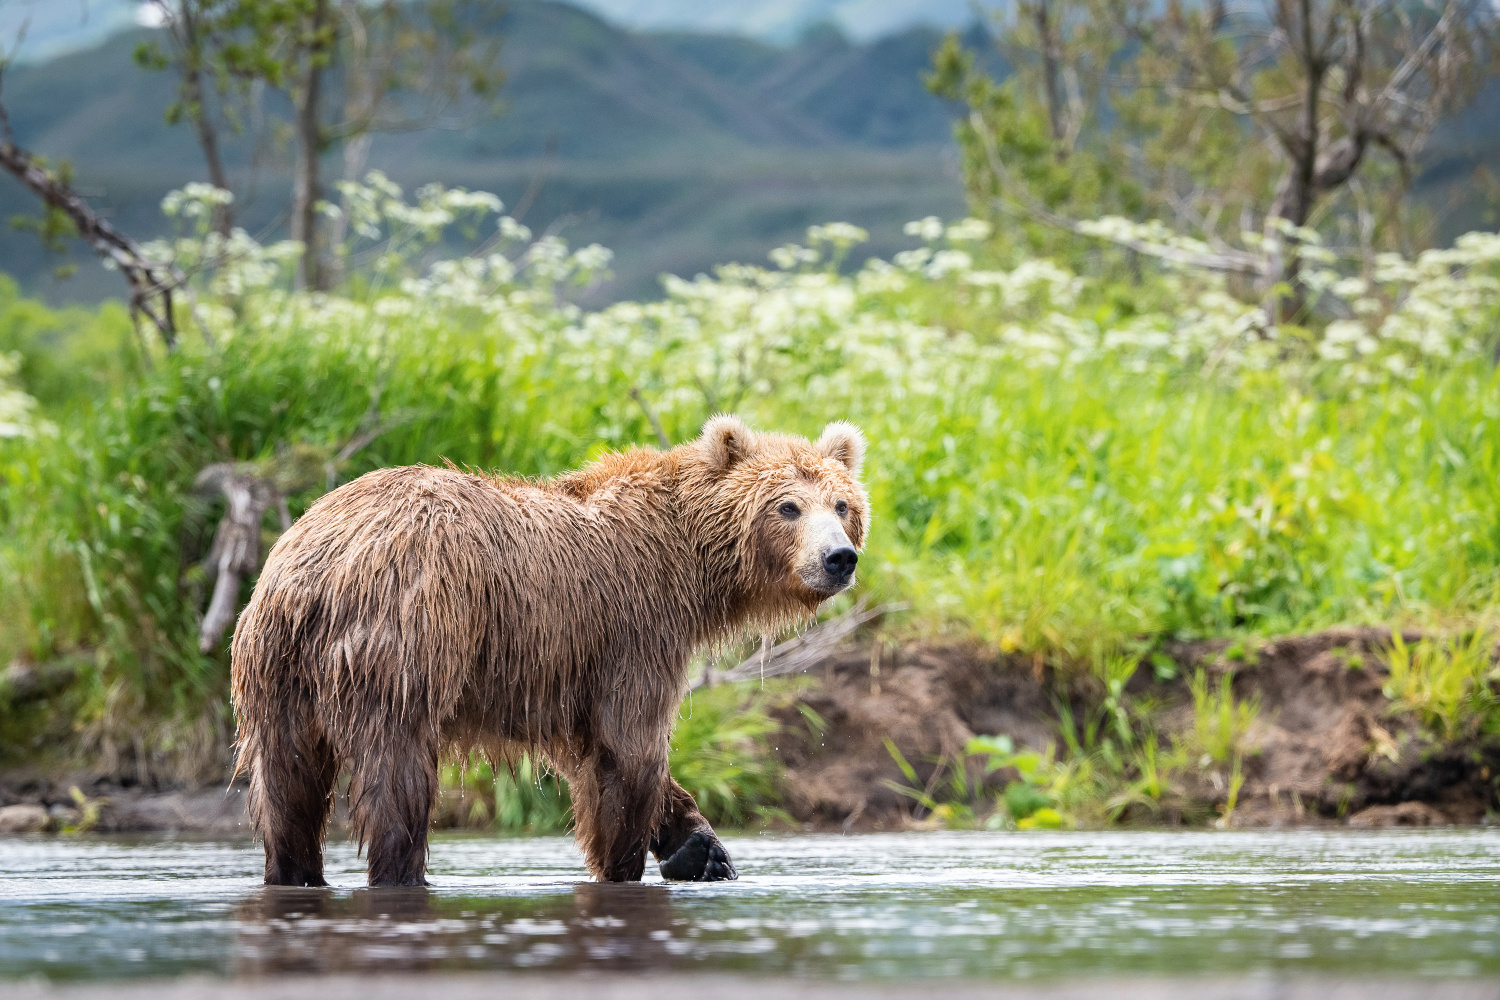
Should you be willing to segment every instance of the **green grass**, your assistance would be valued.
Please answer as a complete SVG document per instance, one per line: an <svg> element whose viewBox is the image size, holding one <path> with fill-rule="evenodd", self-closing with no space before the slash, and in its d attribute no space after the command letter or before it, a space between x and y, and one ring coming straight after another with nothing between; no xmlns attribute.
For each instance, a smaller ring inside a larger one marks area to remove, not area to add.
<svg viewBox="0 0 1500 1000"><path fill-rule="evenodd" d="M1120 822L1196 821L1209 818L1208 804L1192 800L1181 789L1187 779L1205 776L1223 784L1226 794L1217 805L1220 825L1230 825L1244 779L1243 757L1256 751L1247 737L1259 711L1258 699L1236 701L1227 675L1216 692L1208 686L1201 669L1188 684L1193 709L1190 729L1164 738L1162 708L1151 692L1132 698L1123 692L1133 670L1116 662L1109 668L1102 696L1092 697L1082 714L1060 700L1055 704L1057 737L1041 748L1019 748L1008 734L986 735L970 739L962 754L931 760L936 767L925 784L896 746L887 740L887 750L906 780L888 783L892 789L914 802L914 819L938 826L1025 829L1107 825Z"/></svg>
<svg viewBox="0 0 1500 1000"><path fill-rule="evenodd" d="M1222 763L1237 762L1248 749L1247 736L1260 711L1259 695L1237 703L1232 692L1232 674L1227 673L1221 678L1217 692L1210 687L1200 668L1189 683L1194 708L1191 750L1201 753L1206 763Z"/></svg>
<svg viewBox="0 0 1500 1000"><path fill-rule="evenodd" d="M512 765L500 761L497 768L477 753L471 753L467 760L447 763L439 776L444 799L439 809L440 817L450 826L533 834L562 832L570 827L571 807L566 780L540 765L525 753Z"/></svg>
<svg viewBox="0 0 1500 1000"><path fill-rule="evenodd" d="M1393 710L1413 713L1432 736L1444 740L1500 736L1500 667L1494 660L1496 634L1482 628L1464 636L1445 639L1426 639L1408 647L1399 632L1393 633L1388 678L1383 691L1394 702Z"/></svg>
<svg viewBox="0 0 1500 1000"><path fill-rule="evenodd" d="M778 727L766 712L765 697L753 684L721 685L692 692L681 708L669 743L669 761L672 777L693 796L701 811L716 827L741 828L781 816L778 810L780 769L767 739ZM496 768L478 754L471 754L467 761L448 764L441 775L449 821L454 825L516 833L554 833L569 829L572 820L567 782L523 754L513 767L502 763Z"/></svg>

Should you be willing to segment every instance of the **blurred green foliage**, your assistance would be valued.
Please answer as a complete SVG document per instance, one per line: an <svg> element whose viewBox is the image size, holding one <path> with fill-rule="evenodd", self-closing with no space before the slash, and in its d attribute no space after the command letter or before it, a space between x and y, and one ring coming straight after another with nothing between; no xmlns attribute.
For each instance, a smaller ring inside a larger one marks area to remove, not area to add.
<svg viewBox="0 0 1500 1000"><path fill-rule="evenodd" d="M777 724L766 712L763 695L749 684L725 685L697 689L682 705L670 739L669 758L672 777L693 796L701 811L716 827L741 827L776 816L780 769L766 738L777 730ZM565 831L572 821L566 781L523 754L513 767L502 762L496 769L479 754L472 754L466 762L447 765L441 776L446 802L443 808L451 825L511 832L544 833Z"/></svg>

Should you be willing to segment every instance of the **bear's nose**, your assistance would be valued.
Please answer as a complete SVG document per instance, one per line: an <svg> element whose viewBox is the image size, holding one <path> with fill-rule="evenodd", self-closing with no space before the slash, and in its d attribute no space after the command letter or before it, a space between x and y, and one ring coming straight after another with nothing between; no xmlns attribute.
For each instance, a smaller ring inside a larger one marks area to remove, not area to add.
<svg viewBox="0 0 1500 1000"><path fill-rule="evenodd" d="M831 577L840 580L848 578L854 571L857 563L858 555L852 547L842 546L826 551L822 557L822 563L825 570Z"/></svg>

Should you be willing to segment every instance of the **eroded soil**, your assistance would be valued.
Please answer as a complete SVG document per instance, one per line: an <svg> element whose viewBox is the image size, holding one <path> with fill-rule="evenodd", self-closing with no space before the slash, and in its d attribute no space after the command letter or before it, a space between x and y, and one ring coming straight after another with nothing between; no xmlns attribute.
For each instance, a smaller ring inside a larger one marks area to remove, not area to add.
<svg viewBox="0 0 1500 1000"><path fill-rule="evenodd" d="M1258 700L1260 709L1246 736L1234 825L1255 826L1307 823L1376 826L1480 822L1500 805L1500 745L1469 740L1438 744L1422 736L1414 719L1396 714L1382 691L1390 632L1366 627L1275 639L1227 658L1228 642L1184 643L1168 650L1177 667L1175 682L1152 682L1149 669L1138 671L1126 694L1157 699L1163 742L1191 733L1195 711L1187 679L1200 669L1214 691L1227 673L1236 701ZM892 785L910 785L884 743L889 738L926 783L943 757L951 761L974 735L1008 734L1018 745L1038 749L1060 742L1059 706L1066 706L1077 720L1085 720L1103 695L1097 684L1065 679L1025 662L969 646L914 645L893 649L852 648L829 657L820 684L803 698L828 726L816 739L801 712L781 711L789 813L797 820L821 827L888 828L910 823L919 809ZM1174 775L1157 811L1133 811L1129 818L1158 823L1201 822L1219 816L1228 800L1230 777L1227 766L1186 767ZM998 792L1014 774L985 775L971 766L970 778Z"/></svg>

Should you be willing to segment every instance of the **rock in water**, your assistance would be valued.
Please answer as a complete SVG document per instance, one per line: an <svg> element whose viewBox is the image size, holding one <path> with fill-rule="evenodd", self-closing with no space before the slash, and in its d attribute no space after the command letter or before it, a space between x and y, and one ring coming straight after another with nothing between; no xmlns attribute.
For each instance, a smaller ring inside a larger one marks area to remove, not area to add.
<svg viewBox="0 0 1500 1000"><path fill-rule="evenodd" d="M0 808L0 834L21 834L46 832L51 829L52 821L48 812L43 806L31 804L18 804Z"/></svg>

